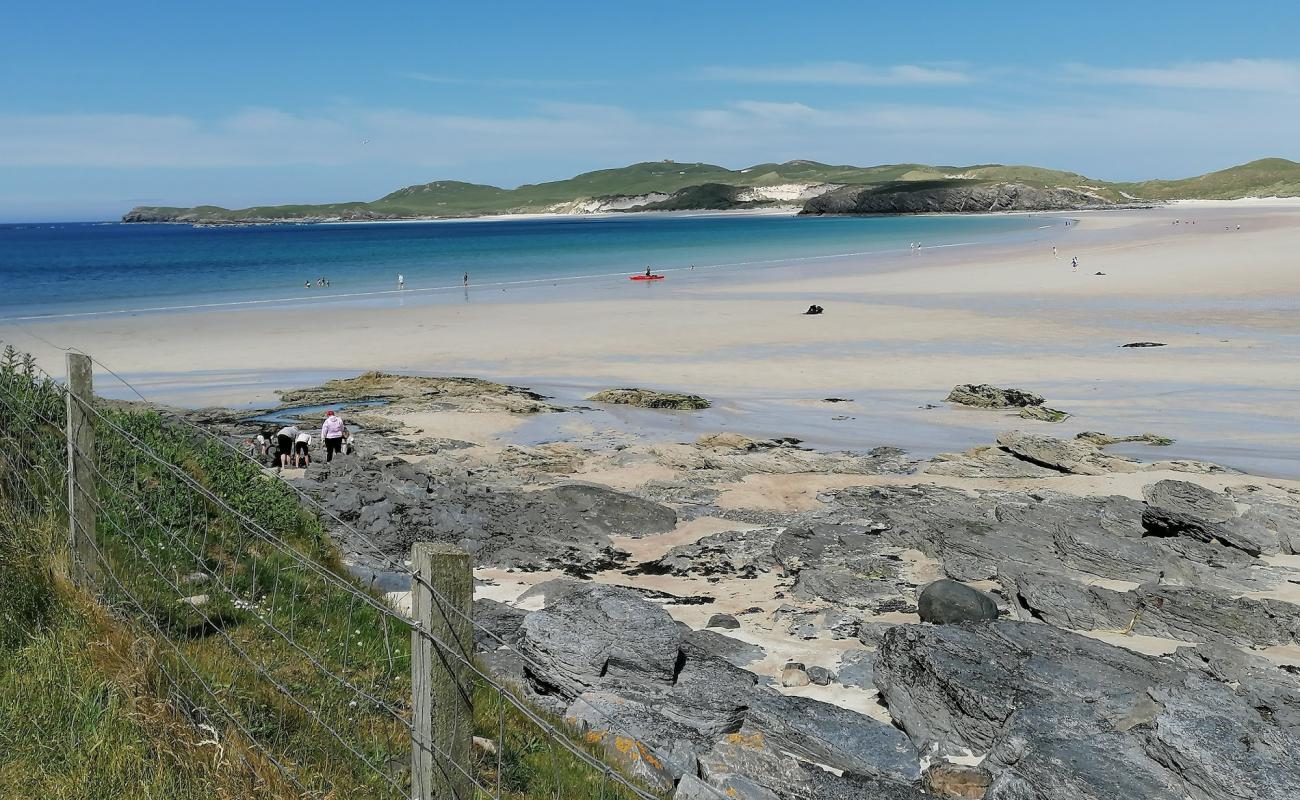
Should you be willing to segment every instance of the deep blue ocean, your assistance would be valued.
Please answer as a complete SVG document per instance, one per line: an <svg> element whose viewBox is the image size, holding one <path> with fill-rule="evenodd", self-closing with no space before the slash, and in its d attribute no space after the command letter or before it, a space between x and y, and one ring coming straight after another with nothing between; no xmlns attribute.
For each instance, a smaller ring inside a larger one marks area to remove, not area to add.
<svg viewBox="0 0 1300 800"><path fill-rule="evenodd" d="M842 256L906 252L911 241L933 248L1033 236L1043 226L1061 224L1060 218L1022 216L938 217L818 217L714 215L637 215L563 218L456 221L396 224L334 224L203 227L175 224L57 223L0 225L0 320L326 299L359 299L396 290L400 273L408 291L425 293L460 288L467 272L474 287L523 285L561 280L614 280L649 267L665 273L689 268L731 270L763 269L782 262L805 263ZM320 277L330 280L329 288L315 286Z"/></svg>

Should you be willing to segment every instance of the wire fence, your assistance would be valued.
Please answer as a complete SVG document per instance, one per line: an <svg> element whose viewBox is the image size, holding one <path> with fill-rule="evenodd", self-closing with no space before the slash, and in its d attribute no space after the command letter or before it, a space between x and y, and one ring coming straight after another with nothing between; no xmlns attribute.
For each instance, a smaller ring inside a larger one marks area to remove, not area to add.
<svg viewBox="0 0 1300 800"><path fill-rule="evenodd" d="M228 440L171 413L112 407L42 371L33 361L10 351L0 362L0 491L5 501L31 515L54 515L71 526L70 569L114 612L152 634L163 654L170 694L180 709L240 760L249 795L369 798L659 798L672 783L650 787L624 773L641 759L663 770L669 759L607 719L600 736L587 737L532 707L520 693L482 669L473 652L475 638L493 641L536 671L543 668L472 618L472 580L467 556L462 570L441 570L427 553L411 566L378 548L306 493L274 476ZM370 562L411 580L414 615L399 610L351 576L339 558L324 523L349 531ZM619 770L602 756L623 754Z"/></svg>

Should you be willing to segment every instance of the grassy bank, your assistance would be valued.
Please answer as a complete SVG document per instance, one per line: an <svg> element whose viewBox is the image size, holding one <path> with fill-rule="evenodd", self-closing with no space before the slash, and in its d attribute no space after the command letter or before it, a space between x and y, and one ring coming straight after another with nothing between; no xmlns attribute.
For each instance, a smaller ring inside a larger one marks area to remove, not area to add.
<svg viewBox="0 0 1300 800"><path fill-rule="evenodd" d="M410 633L347 576L322 525L282 483L223 446L143 410L101 409L96 425L97 488L94 495L101 574L91 595L71 586L64 557L66 530L62 401L56 386L14 367L0 370L0 409L10 422L0 433L0 714L0 797L298 797L304 794L354 798L402 796L409 777ZM614 786L602 787L601 774L550 740L536 725L480 680L475 689L474 733L488 742L470 766L480 783L509 797L624 797Z"/></svg>

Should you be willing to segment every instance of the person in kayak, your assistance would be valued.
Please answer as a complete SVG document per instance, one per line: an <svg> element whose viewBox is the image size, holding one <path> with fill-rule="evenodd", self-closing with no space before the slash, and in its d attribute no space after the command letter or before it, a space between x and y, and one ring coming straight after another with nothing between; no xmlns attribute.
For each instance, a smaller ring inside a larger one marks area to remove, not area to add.
<svg viewBox="0 0 1300 800"><path fill-rule="evenodd" d="M651 277L652 275L651 267L647 266L645 273L646 278L647 277Z"/></svg>

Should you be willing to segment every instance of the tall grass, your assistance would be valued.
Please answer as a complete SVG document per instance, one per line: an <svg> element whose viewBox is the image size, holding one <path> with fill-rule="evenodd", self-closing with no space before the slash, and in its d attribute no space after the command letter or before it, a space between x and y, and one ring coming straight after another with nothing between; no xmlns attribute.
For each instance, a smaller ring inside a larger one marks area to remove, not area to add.
<svg viewBox="0 0 1300 800"><path fill-rule="evenodd" d="M96 430L97 534L103 576L89 598L66 580L65 451L62 398L57 388L20 364L0 362L0 407L8 422L0 433L0 797L288 797L302 794L354 798L396 797L409 780L410 634L406 628L338 583L351 582L319 519L304 510L288 487L223 446L145 411L101 408ZM620 798L630 796L553 741L495 690L478 681L472 728L495 752L476 751L477 778L506 797ZM368 701L348 686L364 688Z"/></svg>

